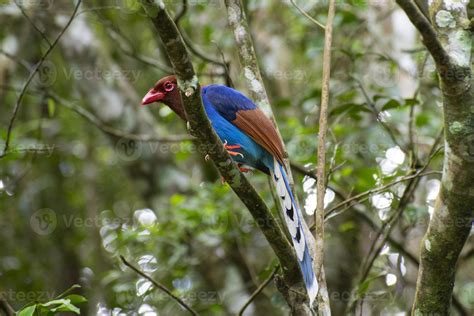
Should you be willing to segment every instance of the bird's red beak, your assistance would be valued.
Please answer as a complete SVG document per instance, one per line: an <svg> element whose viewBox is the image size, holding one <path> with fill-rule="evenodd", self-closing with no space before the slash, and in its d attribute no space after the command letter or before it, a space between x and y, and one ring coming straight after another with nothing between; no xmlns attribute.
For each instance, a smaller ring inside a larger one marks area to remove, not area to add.
<svg viewBox="0 0 474 316"><path fill-rule="evenodd" d="M164 93L156 91L153 89L152 89L143 97L142 101L142 105L146 105L154 102L158 102L164 99L165 95Z"/></svg>

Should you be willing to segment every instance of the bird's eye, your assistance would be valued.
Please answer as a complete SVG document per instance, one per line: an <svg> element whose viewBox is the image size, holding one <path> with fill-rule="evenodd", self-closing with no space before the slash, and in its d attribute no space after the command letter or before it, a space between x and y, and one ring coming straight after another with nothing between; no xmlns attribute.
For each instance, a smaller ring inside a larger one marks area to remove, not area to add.
<svg viewBox="0 0 474 316"><path fill-rule="evenodd" d="M169 92L173 90L174 88L174 84L171 82L169 81L165 83L164 86L165 91Z"/></svg>

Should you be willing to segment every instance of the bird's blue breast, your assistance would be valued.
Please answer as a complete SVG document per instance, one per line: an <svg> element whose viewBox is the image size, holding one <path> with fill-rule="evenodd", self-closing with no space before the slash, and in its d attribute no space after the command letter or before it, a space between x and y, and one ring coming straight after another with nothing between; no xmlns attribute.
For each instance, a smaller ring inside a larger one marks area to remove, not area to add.
<svg viewBox="0 0 474 316"><path fill-rule="evenodd" d="M221 86L215 85L202 87L202 98L204 107L207 115L211 122L212 126L220 138L222 142L226 142L230 145L241 145L240 149L234 150L240 153L244 156L232 156L235 161L268 173L268 169L273 163L273 159L271 155L250 137L237 127L230 122L235 118L237 111L246 108L251 109L256 107L253 103L248 104L244 102L239 104L239 101L244 101L245 99L240 100L233 95L230 96L219 92ZM219 113L216 109L216 106L219 107ZM223 115L219 114L220 111Z"/></svg>

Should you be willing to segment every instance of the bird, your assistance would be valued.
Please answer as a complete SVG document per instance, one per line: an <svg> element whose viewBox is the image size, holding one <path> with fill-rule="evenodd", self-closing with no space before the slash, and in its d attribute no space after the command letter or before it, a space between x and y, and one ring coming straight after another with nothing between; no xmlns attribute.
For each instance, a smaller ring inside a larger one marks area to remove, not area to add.
<svg viewBox="0 0 474 316"><path fill-rule="evenodd" d="M270 176L275 186L287 228L292 240L311 306L318 292L319 286L313 268L313 259L309 251L309 247L303 228L303 216L297 205L295 198L290 186L284 162L284 149L282 141L272 121L247 96L235 89L219 84L211 84L201 87L201 97L205 112L214 130L223 143L224 147L243 173L251 169L243 167L244 166L256 169ZM186 114L182 102L176 76L169 75L158 80L142 99L142 105L146 105L156 102L165 104L182 119L186 122Z"/></svg>

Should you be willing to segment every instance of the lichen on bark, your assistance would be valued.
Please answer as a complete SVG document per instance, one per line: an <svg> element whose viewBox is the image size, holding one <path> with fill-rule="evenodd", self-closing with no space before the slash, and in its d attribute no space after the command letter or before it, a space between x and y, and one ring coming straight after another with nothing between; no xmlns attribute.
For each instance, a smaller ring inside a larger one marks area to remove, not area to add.
<svg viewBox="0 0 474 316"><path fill-rule="evenodd" d="M445 134L445 147L441 187L429 226L420 246L420 263L413 311L413 315L449 315L450 305L454 284L457 260L470 232L474 215L474 143L474 87L472 75L471 55L472 41L470 31L466 26L467 16L466 6L469 1L461 0L429 0L429 9L431 24L410 5L409 1L397 0L422 35L425 44L435 60L440 80L440 86L443 96L443 107ZM432 29L427 30L426 26Z"/></svg>

